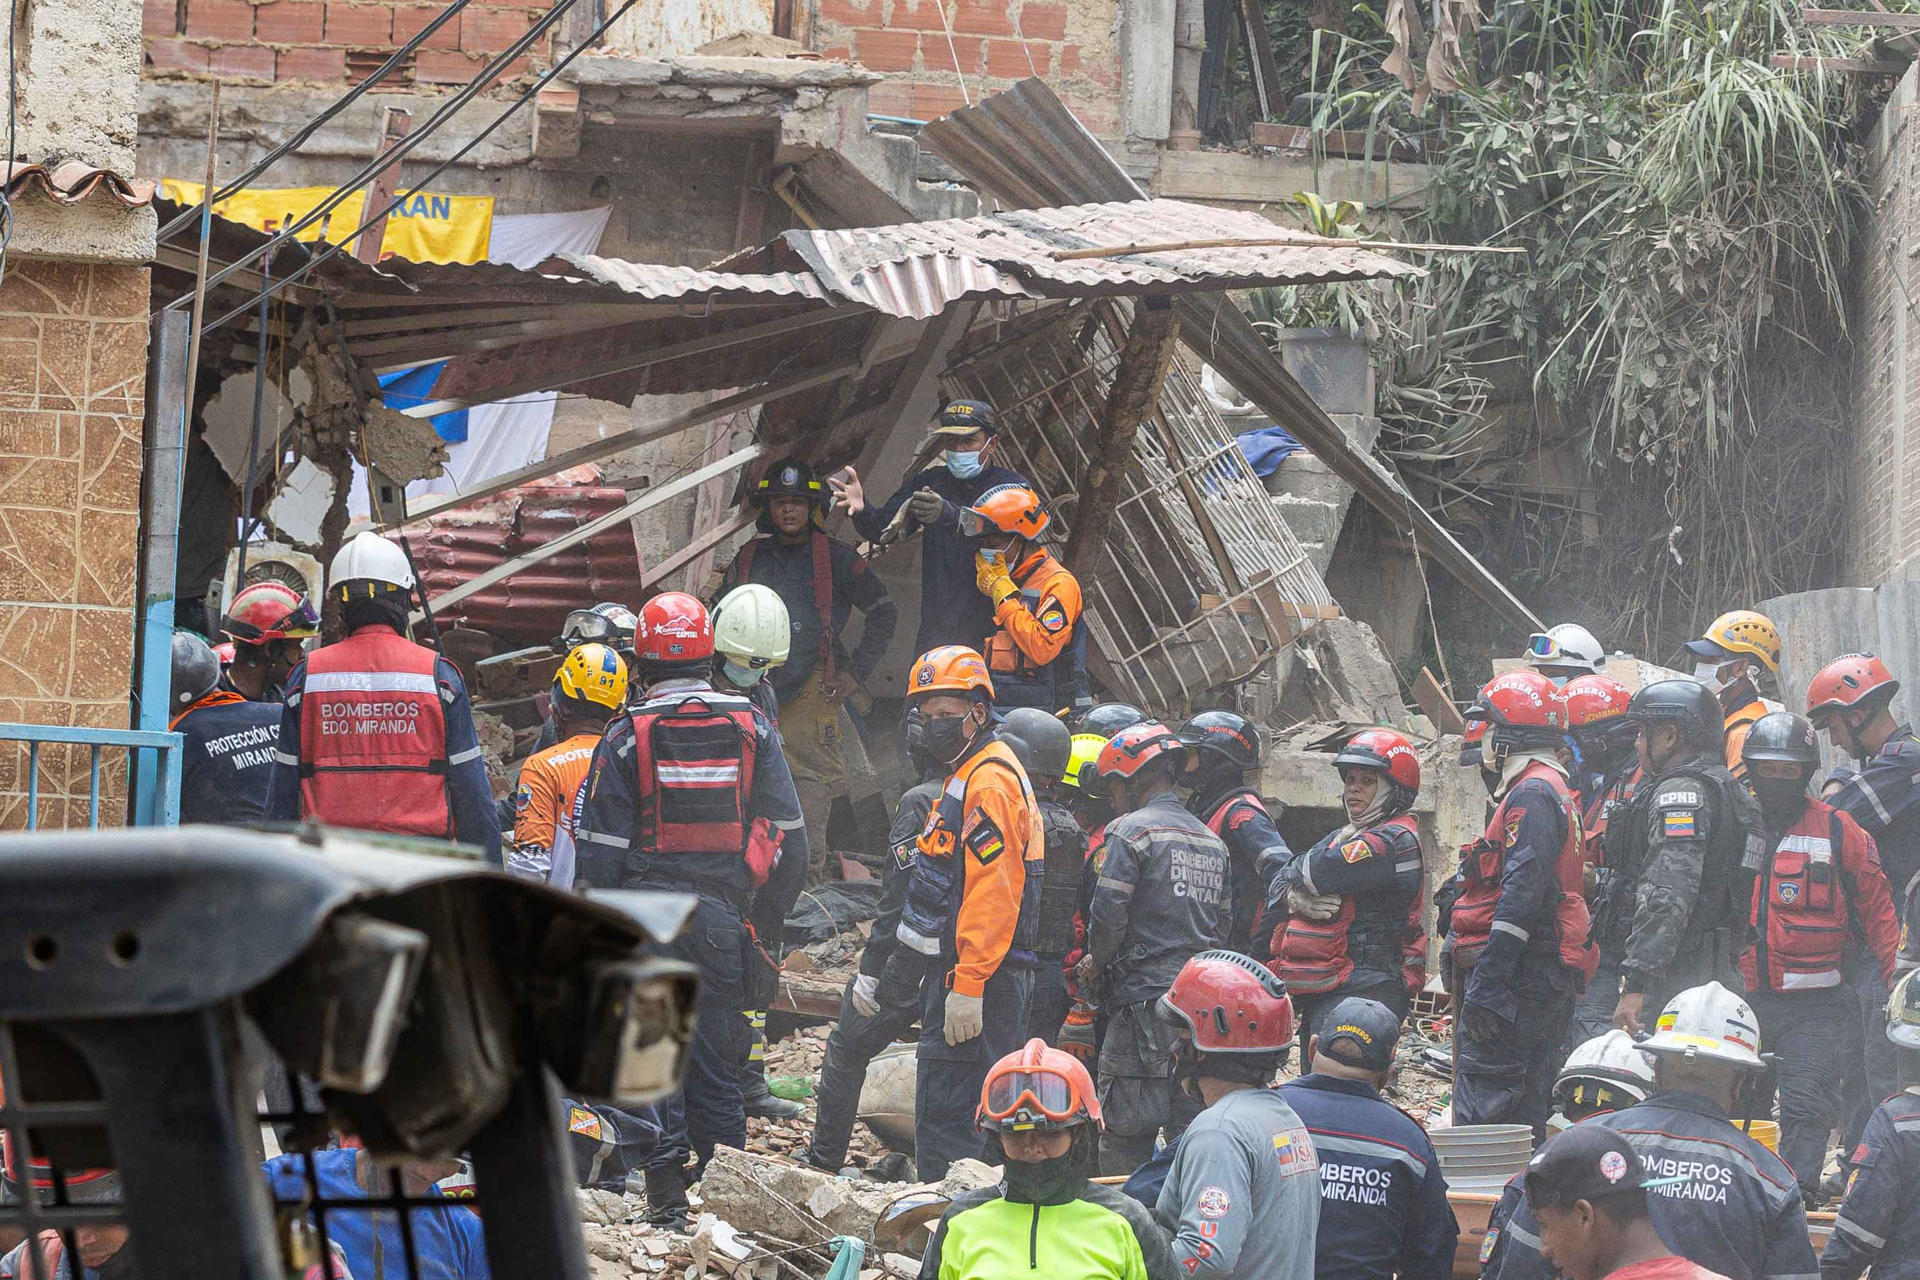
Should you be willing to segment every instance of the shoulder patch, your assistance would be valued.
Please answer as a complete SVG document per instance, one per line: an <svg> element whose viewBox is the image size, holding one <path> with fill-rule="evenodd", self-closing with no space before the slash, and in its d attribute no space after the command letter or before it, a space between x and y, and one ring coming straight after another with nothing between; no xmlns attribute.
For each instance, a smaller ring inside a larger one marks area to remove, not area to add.
<svg viewBox="0 0 1920 1280"><path fill-rule="evenodd" d="M1667 839L1695 839L1699 834L1695 809L1669 810L1661 813L1661 835Z"/></svg>
<svg viewBox="0 0 1920 1280"><path fill-rule="evenodd" d="M1511 847L1517 843L1523 822L1524 816L1521 812L1514 812L1507 815L1504 826L1504 842L1507 847Z"/></svg>
<svg viewBox="0 0 1920 1280"><path fill-rule="evenodd" d="M1372 846L1364 836L1342 845L1339 851L1343 860L1350 864L1357 863L1372 857L1375 851ZM1516 824L1510 831L1518 830ZM1512 842L1513 837L1511 833L1508 842Z"/></svg>
<svg viewBox="0 0 1920 1280"><path fill-rule="evenodd" d="M1274 1135L1272 1139L1273 1146L1283 1177L1316 1171L1315 1153L1310 1133L1305 1127L1295 1127Z"/></svg>
<svg viewBox="0 0 1920 1280"><path fill-rule="evenodd" d="M966 846L982 866L989 865L1004 851L1004 840L1000 830L992 818L984 815L967 835L965 840Z"/></svg>
<svg viewBox="0 0 1920 1280"><path fill-rule="evenodd" d="M1217 1186L1207 1186L1200 1191L1195 1200L1195 1209L1200 1217L1210 1219L1224 1218L1231 1210L1232 1203L1230 1194L1224 1188Z"/></svg>
<svg viewBox="0 0 1920 1280"><path fill-rule="evenodd" d="M576 1106L569 1109L568 1132L579 1134L591 1139L598 1140L602 1135L601 1121L598 1115L588 1109Z"/></svg>
<svg viewBox="0 0 1920 1280"><path fill-rule="evenodd" d="M1050 633L1057 633L1065 629L1068 624L1064 611L1057 603L1049 603L1042 611L1037 620L1042 629Z"/></svg>
<svg viewBox="0 0 1920 1280"><path fill-rule="evenodd" d="M531 802L531 793L530 786L524 782L517 786L512 794L512 804L515 812L523 812Z"/></svg>
<svg viewBox="0 0 1920 1280"><path fill-rule="evenodd" d="M1701 794L1696 790L1683 787L1669 787L1661 790L1654 798L1653 803L1658 807L1664 808L1673 806L1698 807L1701 803Z"/></svg>
<svg viewBox="0 0 1920 1280"><path fill-rule="evenodd" d="M1499 1228L1490 1228L1486 1233L1482 1241L1479 1252L1479 1261L1484 1266L1490 1259L1497 1245L1501 1232Z"/></svg>

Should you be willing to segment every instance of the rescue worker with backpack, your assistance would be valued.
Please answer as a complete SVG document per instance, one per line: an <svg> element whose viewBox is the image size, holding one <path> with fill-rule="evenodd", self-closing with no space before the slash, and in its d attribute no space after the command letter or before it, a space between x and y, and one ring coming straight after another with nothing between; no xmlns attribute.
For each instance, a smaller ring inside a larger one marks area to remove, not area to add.
<svg viewBox="0 0 1920 1280"><path fill-rule="evenodd" d="M550 704L560 739L555 745L535 752L523 764L513 796L513 847L507 856L507 870L563 888L571 888L575 879L577 846L574 825L577 801L594 752L609 720L625 708L629 680L625 663L610 646L590 642L575 648L561 664L550 691Z"/></svg>
<svg viewBox="0 0 1920 1280"><path fill-rule="evenodd" d="M1635 722L1626 716L1632 697L1626 688L1602 673L1577 677L1563 687L1572 739L1579 750L1577 788L1583 803L1582 831L1590 910L1597 920L1616 871L1606 864L1606 832L1631 801L1640 779ZM1576 1002L1573 1018L1575 1040L1588 1041L1610 1030L1620 991L1622 950L1607 939L1595 936L1600 952L1595 973Z"/></svg>
<svg viewBox="0 0 1920 1280"><path fill-rule="evenodd" d="M1188 959L1158 1002L1161 1018L1174 1026L1178 1081L1183 1094L1203 1107L1181 1138L1155 1205L1155 1218L1173 1237L1172 1254L1188 1276L1232 1280L1313 1280L1321 1207L1321 1186L1314 1139L1282 1091L1268 1087L1288 1054L1296 1030L1285 983L1250 957L1226 951L1205 951Z"/></svg>
<svg viewBox="0 0 1920 1280"><path fill-rule="evenodd" d="M883 866L881 903L855 973L845 989L838 1018L829 1031L815 1095L815 1123L808 1147L799 1158L816 1168L838 1173L843 1168L867 1071L874 1058L910 1030L921 1015L923 983L933 961L915 952L902 952L897 934L906 900L918 839L942 794L948 773L946 763L928 752L920 711L910 707L902 720L904 754L920 780L901 795L889 834L889 854ZM889 974L893 981L884 988L882 982Z"/></svg>
<svg viewBox="0 0 1920 1280"><path fill-rule="evenodd" d="M1193 955L1219 947L1229 920L1230 866L1225 844L1179 802L1172 788L1182 769L1185 745L1170 728L1152 719L1118 731L1103 751L1097 766L1119 814L1105 829L1097 857L1097 872L1088 912L1087 946L1078 977L1104 1015L1097 1078L1107 1126L1101 1141L1101 1172L1127 1175L1150 1157L1162 1128L1174 1138L1198 1110L1195 1100L1175 1088L1172 1029L1158 1015L1158 1001Z"/></svg>
<svg viewBox="0 0 1920 1280"><path fill-rule="evenodd" d="M679 938L650 945L647 953L692 963L700 970L701 996L683 1089L658 1107L664 1135L645 1172L650 1221L675 1224L686 1219L689 1150L702 1168L715 1145L744 1146L745 1127L740 1078L747 1031L741 955L749 943L749 924L775 938L797 892L789 859L806 862L807 836L778 732L747 698L715 690L709 682L714 653L712 622L699 599L668 591L643 604L634 637L642 699L609 726L592 758L578 820L578 879L588 886L692 893L699 901ZM790 875L775 878L783 863Z"/></svg>
<svg viewBox="0 0 1920 1280"><path fill-rule="evenodd" d="M1693 678L1713 692L1722 710L1726 766L1736 778L1745 779L1741 747L1752 725L1763 715L1785 708L1761 697L1760 680L1762 671L1777 682L1782 645L1776 626L1767 617L1752 610L1734 610L1718 616L1699 639L1687 642L1686 648L1697 659Z"/></svg>
<svg viewBox="0 0 1920 1280"><path fill-rule="evenodd" d="M249 700L222 684L220 661L204 639L188 631L176 631L172 637L171 710L170 729L182 735L180 813L181 823L244 824L263 819L282 714L279 705Z"/></svg>
<svg viewBox="0 0 1920 1280"><path fill-rule="evenodd" d="M251 702L281 703L287 680L304 655L304 644L319 635L319 617L308 597L282 582L267 580L249 584L237 592L221 624L221 631L233 647L234 657L227 669L228 684Z"/></svg>
<svg viewBox="0 0 1920 1280"><path fill-rule="evenodd" d="M1229 852L1232 885L1230 922L1224 943L1228 948L1263 959L1271 954L1269 938L1255 936L1273 877L1293 856L1254 786L1265 748L1259 728L1247 718L1229 710L1207 710L1194 715L1180 728L1179 737L1188 749L1187 808L1224 842ZM1270 920L1264 932L1273 933Z"/></svg>
<svg viewBox="0 0 1920 1280"><path fill-rule="evenodd" d="M1103 1113L1086 1069L1075 1058L1036 1039L993 1064L979 1092L975 1123L986 1135L987 1158L1003 1167L1001 1182L956 1196L942 1216L922 1260L919 1280L999 1280L1030 1275L1048 1280L1174 1280L1181 1275L1170 1251L1168 1237L1145 1208L1116 1189L1091 1182Z"/></svg>
<svg viewBox="0 0 1920 1280"><path fill-rule="evenodd" d="M1287 982L1301 1025L1302 1069L1313 1070L1311 1038L1323 1030L1324 1015L1350 997L1366 997L1404 1018L1413 994L1425 983L1426 937L1422 923L1423 856L1417 822L1411 811L1421 783L1420 763L1412 743L1394 730L1378 728L1355 733L1335 755L1348 822L1284 865L1273 881L1273 893L1285 915L1272 935L1273 966Z"/></svg>
<svg viewBox="0 0 1920 1280"><path fill-rule="evenodd" d="M403 550L390 540L365 531L343 546L330 564L328 592L339 601L347 638L312 651L289 677L265 814L269 821L309 820L343 827L463 842L480 847L490 864L503 866L499 817L474 726L468 694L457 668L434 650L405 638L416 578Z"/></svg>
<svg viewBox="0 0 1920 1280"><path fill-rule="evenodd" d="M985 492L974 504L960 510L959 531L976 541L976 587L993 605L994 629L986 635L983 653L996 683L996 703L1003 707L1032 707L1050 713L1090 702L1085 689L1081 590L1077 579L1040 544L1051 521L1038 496L1024 485L1006 485Z"/></svg>
<svg viewBox="0 0 1920 1280"><path fill-rule="evenodd" d="M1590 920L1584 897L1579 812L1558 752L1564 747L1567 722L1564 696L1547 677L1531 670L1508 672L1489 681L1467 713L1469 744L1479 744L1478 766L1496 804L1482 838L1462 848L1458 895L1451 908L1448 942L1449 988L1455 1002L1457 1054L1452 1107L1455 1124L1525 1123L1541 1137L1574 999L1598 958L1588 940Z"/></svg>
<svg viewBox="0 0 1920 1280"><path fill-rule="evenodd" d="M1750 851L1758 858L1762 836L1759 810L1751 794L1725 767L1721 708L1710 691L1694 680L1676 679L1649 683L1632 696L1627 715L1637 726L1642 777L1631 805L1610 822L1606 853L1611 878L1595 937L1622 956L1622 988L1611 1023L1637 1036L1642 1030L1645 1006L1662 1007L1671 994L1713 980L1735 981L1748 916L1747 883L1740 870Z"/></svg>
<svg viewBox="0 0 1920 1280"><path fill-rule="evenodd" d="M840 878L827 837L833 799L849 793L845 705L877 667L893 638L898 612L881 581L855 549L825 533L826 492L810 465L791 455L771 463L752 489L749 500L759 511L759 535L741 548L722 576L721 595L746 582L769 586L785 604L793 628L787 659L768 677L780 708L781 734L807 823L812 860L810 882ZM860 643L849 652L842 636L855 608L865 616Z"/></svg>
<svg viewBox="0 0 1920 1280"><path fill-rule="evenodd" d="M1087 836L1057 795L1072 752L1068 728L1056 717L1035 707L1017 707L1007 712L998 731L1024 766L1039 806L1045 847L1045 870L1036 926L1035 947L1038 958L1028 1016L1027 1036L1052 1043L1069 1015L1071 1005L1063 965L1076 940L1075 918L1080 906L1087 851Z"/></svg>
<svg viewBox="0 0 1920 1280"><path fill-rule="evenodd" d="M1850 1161L1852 1169L1846 1194L1820 1260L1821 1280L1856 1280L1869 1266L1876 1280L1916 1280L1920 1275L1920 1212L1915 1211L1920 1178L1920 1083L1913 1084L1881 1103L1872 1114ZM1914 971L1906 974L1894 985L1885 1014L1884 1035L1905 1062L1908 1078L1920 1080L1920 979Z"/></svg>
<svg viewBox="0 0 1920 1280"><path fill-rule="evenodd" d="M1599 1125L1625 1136L1651 1173L1671 1180L1648 1197L1649 1213L1659 1236L1692 1262L1733 1280L1811 1280L1816 1267L1800 1191L1787 1164L1755 1138L1737 1128L1729 1116L1747 1114L1766 1074L1757 1020L1747 1003L1716 982L1680 992L1658 1016L1655 1033L1638 1047L1654 1057L1654 1087L1645 1100L1618 1110L1595 1114L1571 1132ZM1482 1272L1487 1280L1532 1280L1552 1274L1539 1252L1539 1224L1524 1202L1516 1208L1498 1245L1502 1260L1497 1274Z"/></svg>
<svg viewBox="0 0 1920 1280"><path fill-rule="evenodd" d="M977 1095L991 1065L1015 1047L1028 1019L1044 864L1044 835L1038 804L1020 761L991 725L994 686L979 652L957 645L933 649L916 660L906 682L928 755L950 773L917 839L895 947L879 983L879 1003L895 1006L907 990L922 992L916 1075L915 1157L921 1181L938 1181L957 1158L978 1158L982 1148L967 1102Z"/></svg>
<svg viewBox="0 0 1920 1280"><path fill-rule="evenodd" d="M1845 812L1809 796L1806 789L1820 763L1814 730L1807 718L1779 711L1754 722L1743 746L1748 786L1755 792L1763 818L1767 852L1752 873L1748 944L1739 961L1747 996L1759 1017L1762 1034L1775 1057L1780 1108L1780 1154L1793 1169L1810 1204L1818 1202L1829 1134L1842 1119L1843 1059L1861 1052L1851 1031L1855 1011L1844 971L1867 964L1890 986L1899 931L1874 843Z"/></svg>

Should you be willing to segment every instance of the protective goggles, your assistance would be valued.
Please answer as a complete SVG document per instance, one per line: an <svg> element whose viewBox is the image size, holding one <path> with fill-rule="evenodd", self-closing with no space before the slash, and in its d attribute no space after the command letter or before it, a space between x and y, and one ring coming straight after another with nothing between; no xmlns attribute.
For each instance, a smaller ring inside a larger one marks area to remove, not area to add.
<svg viewBox="0 0 1920 1280"><path fill-rule="evenodd" d="M1563 656L1563 652L1558 642L1552 637L1544 633L1535 633L1530 638L1528 651L1530 656L1537 659L1550 659Z"/></svg>
<svg viewBox="0 0 1920 1280"><path fill-rule="evenodd" d="M1049 1069L1011 1068L988 1079L982 1116L991 1121L1015 1121L1013 1128L1036 1127L1044 1120L1058 1124L1079 1118L1084 1109L1073 1083L1064 1075Z"/></svg>
<svg viewBox="0 0 1920 1280"><path fill-rule="evenodd" d="M231 617L224 620L222 630L237 642L262 643L273 640L306 638L318 632L320 619L312 604L303 598L297 605L269 626L262 627Z"/></svg>
<svg viewBox="0 0 1920 1280"><path fill-rule="evenodd" d="M977 538L990 534L1003 532L994 522L974 508L960 508L957 520L958 530L964 537Z"/></svg>

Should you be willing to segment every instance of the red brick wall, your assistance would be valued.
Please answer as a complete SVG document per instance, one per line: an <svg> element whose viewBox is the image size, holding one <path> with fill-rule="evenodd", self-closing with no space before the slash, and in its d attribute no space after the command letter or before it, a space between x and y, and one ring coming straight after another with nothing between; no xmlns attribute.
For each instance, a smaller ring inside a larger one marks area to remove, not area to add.
<svg viewBox="0 0 1920 1280"><path fill-rule="evenodd" d="M1119 67L1113 32L1119 6L1111 0L814 0L813 46L830 57L849 57L890 77L870 90L871 111L928 120L964 105L963 89L973 100L1033 74L1045 78L1095 136L1114 137L1119 131Z"/></svg>
<svg viewBox="0 0 1920 1280"><path fill-rule="evenodd" d="M272 0L258 4L238 0L142 0L146 75L177 77L216 77L228 81L356 81L426 25L445 6L438 3L399 3L356 0ZM409 83L458 85L468 82L492 56L502 52L546 10L547 4L474 1L423 45L410 62L384 83L393 88ZM525 56L508 67L506 79L525 77L532 65ZM552 31L535 44L533 51L546 59Z"/></svg>

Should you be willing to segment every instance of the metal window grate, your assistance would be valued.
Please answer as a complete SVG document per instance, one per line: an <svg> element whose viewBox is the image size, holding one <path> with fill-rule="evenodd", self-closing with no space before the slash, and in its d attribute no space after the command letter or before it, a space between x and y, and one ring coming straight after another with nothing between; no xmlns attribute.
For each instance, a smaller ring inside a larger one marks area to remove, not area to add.
<svg viewBox="0 0 1920 1280"><path fill-rule="evenodd" d="M0 722L0 745L0 761L0 811L6 827L30 829L100 827L104 795L110 824L117 825L129 786L136 792L130 814L134 825L176 826L179 812L181 734L166 731L116 730Z"/></svg>
<svg viewBox="0 0 1920 1280"><path fill-rule="evenodd" d="M1316 621L1339 613L1322 579L1241 453L1236 438L1200 390L1195 370L1184 353L1175 357L1156 411L1141 425L1131 466L1122 480L1105 547L1091 581L1082 578L1091 668L1112 692L1162 714L1178 716L1210 700L1208 692L1253 676ZM1100 418L1112 386L1131 315L1131 303L1104 300L1040 310L1017 319L955 358L944 377L946 392L993 403L1011 463L1031 479L1055 519L1053 538L1063 543L1080 511L1078 488L1098 451Z"/></svg>

